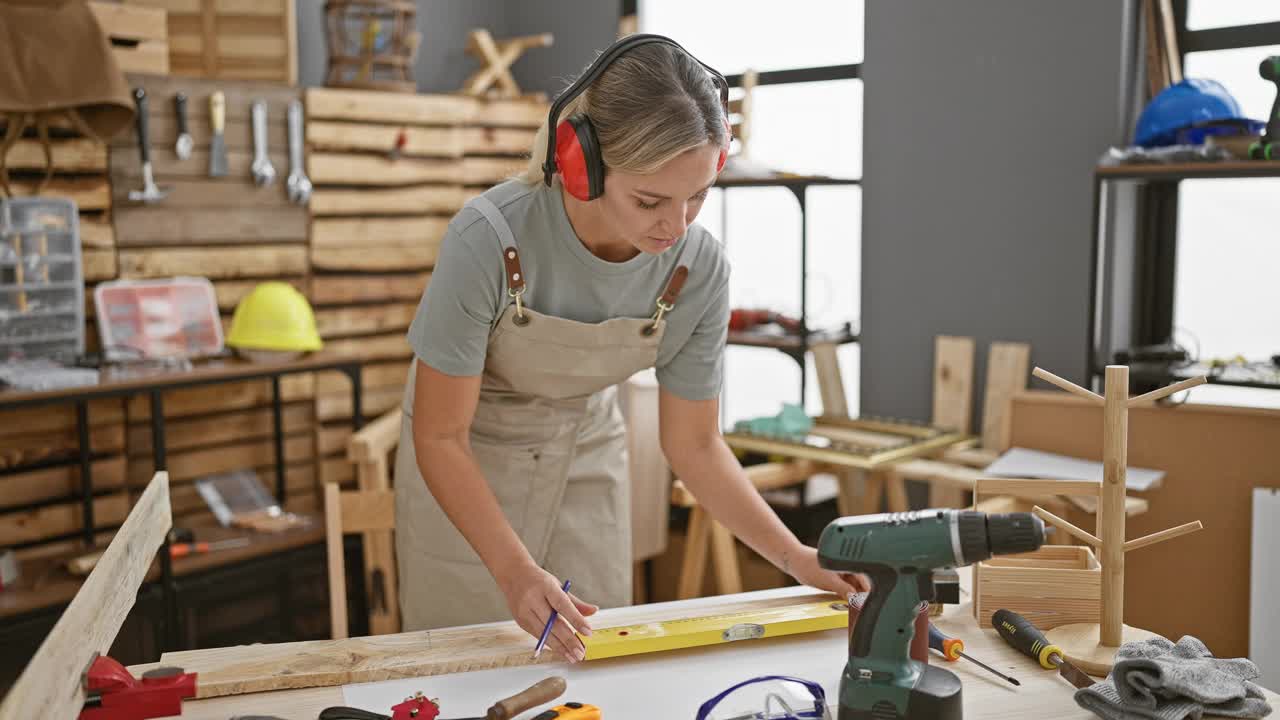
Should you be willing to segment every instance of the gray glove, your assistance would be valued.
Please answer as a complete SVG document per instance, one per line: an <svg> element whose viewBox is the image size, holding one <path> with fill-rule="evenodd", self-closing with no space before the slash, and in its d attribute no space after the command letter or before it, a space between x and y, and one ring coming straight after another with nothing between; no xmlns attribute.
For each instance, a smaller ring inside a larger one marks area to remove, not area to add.
<svg viewBox="0 0 1280 720"><path fill-rule="evenodd" d="M1193 636L1184 636L1176 645L1161 637L1127 644L1118 649L1114 666L1107 680L1076 692L1075 699L1079 705L1108 720L1123 720L1153 718L1160 720L1199 719L1203 713L1242 718L1263 718L1272 711L1262 691L1253 681L1259 674L1256 665L1247 659L1215 659L1203 643Z"/></svg>

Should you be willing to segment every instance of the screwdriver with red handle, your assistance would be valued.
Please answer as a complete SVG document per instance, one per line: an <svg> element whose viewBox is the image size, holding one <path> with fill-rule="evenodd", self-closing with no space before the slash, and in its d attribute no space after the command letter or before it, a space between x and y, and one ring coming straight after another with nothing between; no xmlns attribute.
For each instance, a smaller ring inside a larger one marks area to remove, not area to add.
<svg viewBox="0 0 1280 720"><path fill-rule="evenodd" d="M946 660L954 662L961 658L966 659L985 669L999 677L1015 685L1020 685L1019 680L1004 674L964 653L964 644L962 640L945 636L931 621L929 627L929 647L939 652Z"/></svg>

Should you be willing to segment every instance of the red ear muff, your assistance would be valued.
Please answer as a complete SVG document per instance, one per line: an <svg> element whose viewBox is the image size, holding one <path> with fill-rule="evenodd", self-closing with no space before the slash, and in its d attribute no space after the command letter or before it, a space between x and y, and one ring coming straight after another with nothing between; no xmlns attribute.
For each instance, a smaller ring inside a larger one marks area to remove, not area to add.
<svg viewBox="0 0 1280 720"><path fill-rule="evenodd" d="M556 132L556 150L555 155L557 167L562 177L563 187L574 197L583 201L593 200L603 195L604 171L598 141L588 118L582 114L576 114L559 123Z"/></svg>

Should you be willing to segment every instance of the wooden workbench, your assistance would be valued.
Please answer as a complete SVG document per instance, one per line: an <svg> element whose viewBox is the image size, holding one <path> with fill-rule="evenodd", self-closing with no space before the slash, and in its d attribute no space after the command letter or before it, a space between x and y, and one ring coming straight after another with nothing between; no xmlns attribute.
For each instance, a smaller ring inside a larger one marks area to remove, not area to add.
<svg viewBox="0 0 1280 720"><path fill-rule="evenodd" d="M936 624L945 633L965 640L967 653L1016 677L1023 683L1017 688L966 662L943 663L962 679L965 718L1064 720L1086 720L1095 716L1075 704L1072 685L1006 646L993 630L978 630L968 601L958 606L949 606ZM290 720L313 720L323 708L346 704L342 686L251 693L186 702L182 717L186 720L222 720L239 715L269 715ZM842 637L844 629L803 636L716 646L669 653L661 660L655 655L606 661L620 677L632 677L636 666L643 663L648 671L638 676L652 678L653 662L670 663L673 683L666 692L679 685L689 686L688 667L720 668L736 666L746 654L763 651L771 644L785 644L796 653L806 653L806 648L832 652L832 639ZM733 604L813 594L809 588L794 588L602 611L592 626L628 624L709 603ZM646 710L642 694L665 691L654 687L638 688L640 694L614 698L574 696L574 677L585 669L559 664L545 657L547 672L565 675L569 690L561 700L576 699L598 705L609 720L653 717ZM185 661L203 657L214 666L266 653L261 646L182 653ZM442 716L451 717L449 706L449 675L423 679L420 684L429 697L442 697ZM729 686L725 684L700 688L695 695L679 698L689 711L681 717L693 718L699 704ZM826 677L808 677L830 687L835 685L846 658L843 652L834 653ZM526 651L532 640L513 648L493 647L495 654ZM501 636L506 623L490 626L489 637ZM529 668L508 668L486 672L516 674ZM1280 696L1268 691L1269 703L1280 709ZM962 588L967 592L969 573L967 568L961 570ZM834 720L837 698L833 694L828 697ZM503 695L501 688L494 690L490 703ZM151 666L131 667L135 674ZM786 666L776 668L776 673L788 673ZM452 705L464 715L467 708ZM186 662L188 671L199 669ZM931 661L942 662L935 653Z"/></svg>

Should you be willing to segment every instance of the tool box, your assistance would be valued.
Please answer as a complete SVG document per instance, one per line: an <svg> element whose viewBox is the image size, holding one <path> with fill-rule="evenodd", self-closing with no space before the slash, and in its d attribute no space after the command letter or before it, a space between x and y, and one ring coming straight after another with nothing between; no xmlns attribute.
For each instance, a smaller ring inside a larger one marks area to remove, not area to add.
<svg viewBox="0 0 1280 720"><path fill-rule="evenodd" d="M94 295L100 339L104 355L109 360L147 358L195 358L216 355L224 350L224 338L213 286L206 278L178 277L169 279L140 281L132 280L106 282L97 286Z"/></svg>
<svg viewBox="0 0 1280 720"><path fill-rule="evenodd" d="M84 352L84 311L82 266L77 205L69 199L45 197L0 198L0 361L41 358L69 362Z"/></svg>

